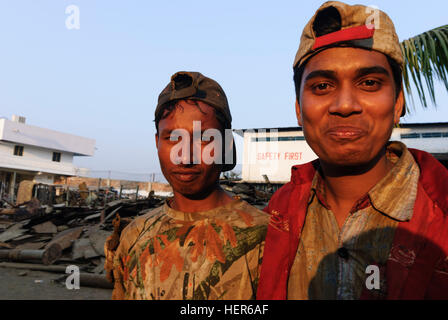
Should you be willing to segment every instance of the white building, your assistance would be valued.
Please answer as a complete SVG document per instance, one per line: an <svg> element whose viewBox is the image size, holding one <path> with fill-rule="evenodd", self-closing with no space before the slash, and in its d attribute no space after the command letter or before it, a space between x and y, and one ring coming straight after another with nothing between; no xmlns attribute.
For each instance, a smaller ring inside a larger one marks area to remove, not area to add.
<svg viewBox="0 0 448 320"><path fill-rule="evenodd" d="M73 156L93 156L95 148L95 140L26 124L24 117L13 116L11 120L0 118L0 196L7 194L11 200L19 182L23 180L32 180L38 183L53 184L55 176L72 176L77 174L79 170L73 165Z"/></svg>
<svg viewBox="0 0 448 320"><path fill-rule="evenodd" d="M242 170L242 180L253 183L262 183L266 182L264 175L266 175L270 182L276 184L282 184L290 180L291 168L294 165L305 163L316 159L317 157L305 140L301 127L289 127L287 128L267 128L235 130L236 133L243 137L244 143ZM448 123L423 123L419 124L401 124L399 128L394 128L391 138L392 141L401 141L406 144L409 148L414 148L426 151L434 155L440 162L446 166L448 165Z"/></svg>

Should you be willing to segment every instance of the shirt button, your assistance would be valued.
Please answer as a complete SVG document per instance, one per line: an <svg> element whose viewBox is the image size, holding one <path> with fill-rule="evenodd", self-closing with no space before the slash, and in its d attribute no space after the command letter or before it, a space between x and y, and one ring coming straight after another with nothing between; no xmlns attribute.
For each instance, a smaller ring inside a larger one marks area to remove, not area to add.
<svg viewBox="0 0 448 320"><path fill-rule="evenodd" d="M340 257L344 259L345 260L347 260L349 258L349 254L348 250L344 247L342 247L338 249L337 252L339 256Z"/></svg>

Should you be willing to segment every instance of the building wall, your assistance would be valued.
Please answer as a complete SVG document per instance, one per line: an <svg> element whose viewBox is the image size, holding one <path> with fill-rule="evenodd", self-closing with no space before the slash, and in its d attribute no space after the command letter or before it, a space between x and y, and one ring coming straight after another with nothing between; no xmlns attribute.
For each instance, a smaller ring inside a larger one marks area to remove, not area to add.
<svg viewBox="0 0 448 320"><path fill-rule="evenodd" d="M55 182L54 181L55 176L51 174L42 174L34 176L34 177L33 181L36 183L46 184L51 185Z"/></svg>
<svg viewBox="0 0 448 320"><path fill-rule="evenodd" d="M73 164L73 156L93 156L95 148L95 140L26 124L25 125L24 120L13 116L12 121L5 118L0 118L0 193L14 202L15 194L19 183L24 180L32 180L37 183L49 184L53 184L55 175L74 176L81 170L76 169ZM16 145L23 146L23 156L14 156L14 148ZM54 152L59 152L61 157L59 162L52 161Z"/></svg>
<svg viewBox="0 0 448 320"><path fill-rule="evenodd" d="M1 141L0 144L0 168L4 168L37 172L42 172L56 174L71 175L75 175L75 168L72 163L73 161L73 154L65 152L55 151L61 153L61 162L56 162L52 161L53 153L54 150L45 149L27 145L17 144ZM23 156L14 156L14 145L21 145L24 147Z"/></svg>
<svg viewBox="0 0 448 320"><path fill-rule="evenodd" d="M292 166L309 162L317 158L316 154L312 150L304 139L303 132L299 130L293 131L278 132L267 129L263 131L256 129L253 131L244 131L244 145L242 171L242 179L248 182L261 183L265 182L263 175L267 175L271 183L284 183L290 180ZM392 141L401 141L410 148L420 149L433 154L437 154L438 160L448 160L448 123L446 126L440 125L435 126L403 128L394 128L391 138ZM278 141L272 141L270 138L278 136Z"/></svg>
<svg viewBox="0 0 448 320"><path fill-rule="evenodd" d="M248 132L246 131L244 135L244 146L242 170L242 180L252 182L265 182L263 175L267 175L270 182L275 183L282 183L290 180L291 166L311 161L318 158L305 141L301 131L285 132L266 131ZM304 139L300 140L281 141L287 139L291 137L297 137L294 139ZM278 141L273 141L269 139L278 136ZM260 139L256 142L252 139Z"/></svg>
<svg viewBox="0 0 448 320"><path fill-rule="evenodd" d="M394 129L391 139L395 141L400 141L407 145L407 147L412 148L423 150L427 152L435 154L439 154L448 153L448 126L444 128L443 127L425 128L398 128ZM429 137L431 133L436 135L440 134L440 137ZM416 138L410 138L414 134L420 135Z"/></svg>

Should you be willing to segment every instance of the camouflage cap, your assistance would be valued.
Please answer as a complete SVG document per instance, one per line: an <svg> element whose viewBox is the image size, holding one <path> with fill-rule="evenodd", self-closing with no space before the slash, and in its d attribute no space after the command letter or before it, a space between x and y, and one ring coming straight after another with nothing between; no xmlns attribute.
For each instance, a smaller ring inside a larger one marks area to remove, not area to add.
<svg viewBox="0 0 448 320"><path fill-rule="evenodd" d="M348 43L353 46L378 51L388 56L394 60L401 66L403 66L403 58L398 37L395 30L394 24L387 14L380 10L375 8L362 5L350 5L336 1L327 1L319 8L303 30L298 51L295 57L293 67L298 67L310 57L326 48ZM322 30L329 21L336 22L339 26L339 30L322 35L319 35L318 29Z"/></svg>
<svg viewBox="0 0 448 320"><path fill-rule="evenodd" d="M215 81L205 76L198 72L191 72L181 71L172 75L170 82L159 95L158 102L155 112L156 119L164 109L164 108L169 102L188 99L193 100L198 100L208 104L213 107L220 110L229 122L231 124L232 119L226 95L220 85Z"/></svg>
<svg viewBox="0 0 448 320"><path fill-rule="evenodd" d="M403 70L404 61L398 37L395 30L394 24L387 14L376 8L360 5L350 5L337 1L328 1L321 5L305 27L302 33L299 47L294 60L293 68L297 68L304 64L307 60L316 54L328 48L339 46L346 46L357 47L377 51L382 53L394 60ZM406 112L406 107L403 105L402 117Z"/></svg>

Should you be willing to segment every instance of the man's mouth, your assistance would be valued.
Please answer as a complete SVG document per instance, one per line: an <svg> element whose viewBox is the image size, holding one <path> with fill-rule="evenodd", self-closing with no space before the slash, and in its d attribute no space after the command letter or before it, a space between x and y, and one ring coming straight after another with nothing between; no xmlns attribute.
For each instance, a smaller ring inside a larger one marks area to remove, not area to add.
<svg viewBox="0 0 448 320"><path fill-rule="evenodd" d="M365 129L357 127L347 126L336 126L338 127L333 127L327 130L326 132L332 139L337 140L349 141L356 140L366 135L368 133Z"/></svg>
<svg viewBox="0 0 448 320"><path fill-rule="evenodd" d="M173 171L172 173L175 178L183 182L189 182L194 180L199 176L201 172L196 170L180 170L176 171Z"/></svg>

